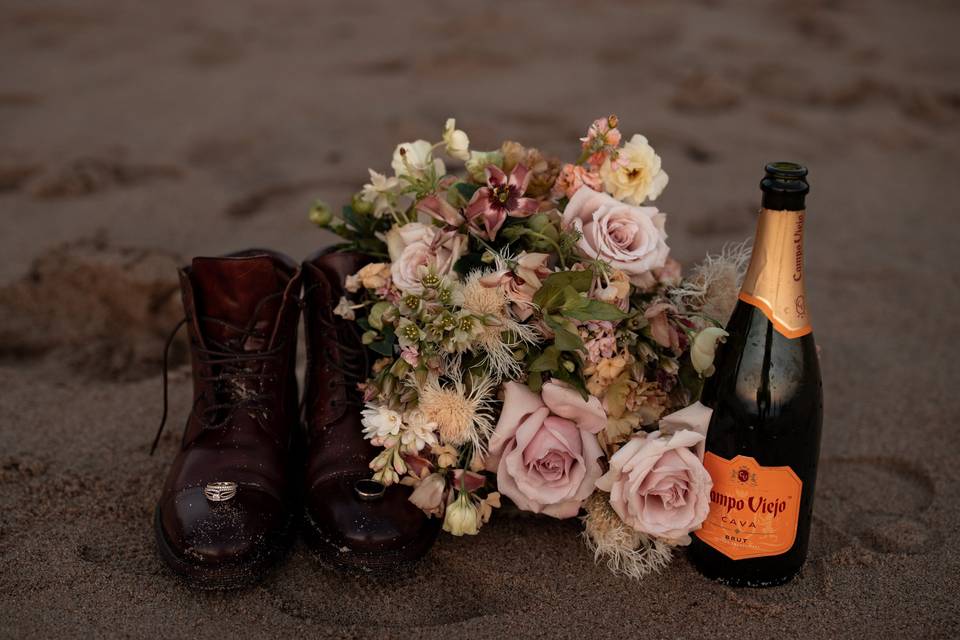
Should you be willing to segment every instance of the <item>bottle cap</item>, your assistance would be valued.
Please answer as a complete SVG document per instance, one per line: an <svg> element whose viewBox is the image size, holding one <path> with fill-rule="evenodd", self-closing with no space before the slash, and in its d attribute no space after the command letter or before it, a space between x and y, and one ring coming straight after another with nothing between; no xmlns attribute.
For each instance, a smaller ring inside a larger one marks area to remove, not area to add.
<svg viewBox="0 0 960 640"><path fill-rule="evenodd" d="M809 191L809 185L805 178L809 170L799 164L792 162L774 162L766 165L765 169L766 173L760 184L761 190L763 191L762 206L767 209L776 210L803 210L805 206L804 202L805 196Z"/></svg>

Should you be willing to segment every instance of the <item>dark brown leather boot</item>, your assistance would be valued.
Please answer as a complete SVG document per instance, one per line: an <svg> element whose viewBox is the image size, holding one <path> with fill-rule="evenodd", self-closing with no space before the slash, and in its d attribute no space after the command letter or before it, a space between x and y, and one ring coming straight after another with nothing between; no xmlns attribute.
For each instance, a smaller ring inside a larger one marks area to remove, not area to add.
<svg viewBox="0 0 960 640"><path fill-rule="evenodd" d="M302 462L296 455L301 441L295 362L301 281L298 267L287 257L260 250L252 250L217 258L196 258L180 272L182 296L190 339L194 385L194 401L179 448L156 509L155 530L159 552L164 561L191 586L213 589L237 588L257 581L279 558L292 540L294 519L298 517Z"/></svg>
<svg viewBox="0 0 960 640"><path fill-rule="evenodd" d="M369 480L372 474L369 464L379 451L363 438L361 420L362 399L356 385L367 377L371 353L362 343L356 325L331 313L342 295L345 277L354 273L370 260L357 253L326 253L313 257L303 264L305 309L304 314L307 351L307 377L305 385L305 418L308 441L307 456L305 537L320 556L338 565L368 569L386 568L418 559L429 550L436 538L440 523L427 518L419 508L409 502L410 488L398 484L384 490L382 486Z"/></svg>

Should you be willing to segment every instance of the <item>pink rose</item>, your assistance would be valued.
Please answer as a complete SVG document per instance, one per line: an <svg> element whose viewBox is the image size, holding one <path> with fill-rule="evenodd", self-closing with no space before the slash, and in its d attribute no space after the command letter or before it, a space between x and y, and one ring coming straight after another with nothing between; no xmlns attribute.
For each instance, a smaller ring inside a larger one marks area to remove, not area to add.
<svg viewBox="0 0 960 640"><path fill-rule="evenodd" d="M581 232L582 236L578 242L578 248L585 257L603 260L615 268L627 273L634 284L643 285L652 279L651 270L663 268L670 250L666 243L665 222L666 216L656 208L630 205L615 199L607 194L581 188L571 198L563 214L563 227Z"/></svg>
<svg viewBox="0 0 960 640"><path fill-rule="evenodd" d="M498 492L509 497L521 509L560 518L570 518L577 514L583 501L593 493L595 481L603 474L598 460L603 455L595 434L606 427L606 415L598 399L591 396L587 402L572 387L552 382L545 383L539 396L522 384L511 382L504 385L505 395L502 413L489 444L489 454L486 461L487 470L497 472Z"/></svg>
<svg viewBox="0 0 960 640"><path fill-rule="evenodd" d="M698 401L688 406L661 418L658 425L662 435L669 435L684 430L690 430L704 437L694 448L694 451L701 462L703 460L705 449L705 441L713 410Z"/></svg>
<svg viewBox="0 0 960 640"><path fill-rule="evenodd" d="M690 544L689 532L699 529L709 512L709 495L713 482L698 456L690 449L703 441L704 435L685 429L667 437L658 431L631 439L609 459L610 469L596 483L597 488L610 494L610 505L624 522L639 532L668 540L676 544Z"/></svg>
<svg viewBox="0 0 960 640"><path fill-rule="evenodd" d="M394 285L405 293L420 294L423 290L421 279L428 269L433 267L439 275L447 275L466 250L467 236L453 232L445 232L433 226L416 222L412 222L398 227L394 227L385 235L391 260L391 275Z"/></svg>

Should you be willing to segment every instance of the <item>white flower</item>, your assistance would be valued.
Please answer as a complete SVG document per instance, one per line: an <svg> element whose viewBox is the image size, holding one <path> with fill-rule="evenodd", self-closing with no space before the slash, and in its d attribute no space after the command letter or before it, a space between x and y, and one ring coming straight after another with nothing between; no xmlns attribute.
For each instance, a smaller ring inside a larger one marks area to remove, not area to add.
<svg viewBox="0 0 960 640"><path fill-rule="evenodd" d="M399 144L395 149L391 165L397 177L408 176L415 178L423 178L432 166L438 178L446 173L445 166L441 159L432 157L432 145L426 140L417 140L413 142Z"/></svg>
<svg viewBox="0 0 960 640"><path fill-rule="evenodd" d="M452 157L464 161L468 160L471 155L469 151L469 138L465 132L455 128L456 123L454 118L450 118L446 121L443 133L443 140L447 153Z"/></svg>
<svg viewBox="0 0 960 640"><path fill-rule="evenodd" d="M713 365L717 343L718 341L722 341L729 335L725 330L715 327L708 327L699 332L694 339L690 352L692 364L697 372L703 376L708 377L712 375L715 369Z"/></svg>
<svg viewBox="0 0 960 640"><path fill-rule="evenodd" d="M443 525L443 530L448 532L455 536L470 535L476 535L479 531L479 523L480 517L477 509L469 498L468 494L461 492L459 497L452 503L448 506Z"/></svg>
<svg viewBox="0 0 960 640"><path fill-rule="evenodd" d="M439 444L436 435L437 423L430 421L422 411L418 410L414 410L407 413L405 417L403 430L401 436L401 442L409 452L420 452L425 446Z"/></svg>
<svg viewBox="0 0 960 640"><path fill-rule="evenodd" d="M668 184L668 175L661 167L661 160L643 135L636 134L619 150L616 159L608 158L600 168L600 174L606 191L618 199L634 205L640 205L646 200L654 201Z"/></svg>
<svg viewBox="0 0 960 640"><path fill-rule="evenodd" d="M347 320L355 320L355 316L354 307L346 297L341 297L340 300L334 309L333 313Z"/></svg>
<svg viewBox="0 0 960 640"><path fill-rule="evenodd" d="M370 183L363 185L360 199L373 205L373 213L377 218L394 209L394 203L401 185L397 177L387 177L369 168Z"/></svg>
<svg viewBox="0 0 960 640"><path fill-rule="evenodd" d="M362 413L362 424L364 428L364 437L368 439L379 438L381 439L390 436L395 436L399 435L403 423L399 413L382 406L368 403Z"/></svg>

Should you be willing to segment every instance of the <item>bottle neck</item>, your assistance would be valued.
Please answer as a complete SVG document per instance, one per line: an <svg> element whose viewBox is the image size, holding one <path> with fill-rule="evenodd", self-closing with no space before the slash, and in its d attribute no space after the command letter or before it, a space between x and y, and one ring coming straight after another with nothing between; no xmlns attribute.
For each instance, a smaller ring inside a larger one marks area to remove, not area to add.
<svg viewBox="0 0 960 640"><path fill-rule="evenodd" d="M803 263L803 238L805 210L776 210L764 208L760 212L751 259L739 296L740 300L759 308L771 322L776 330L788 338L797 338L812 331L806 304Z"/></svg>

